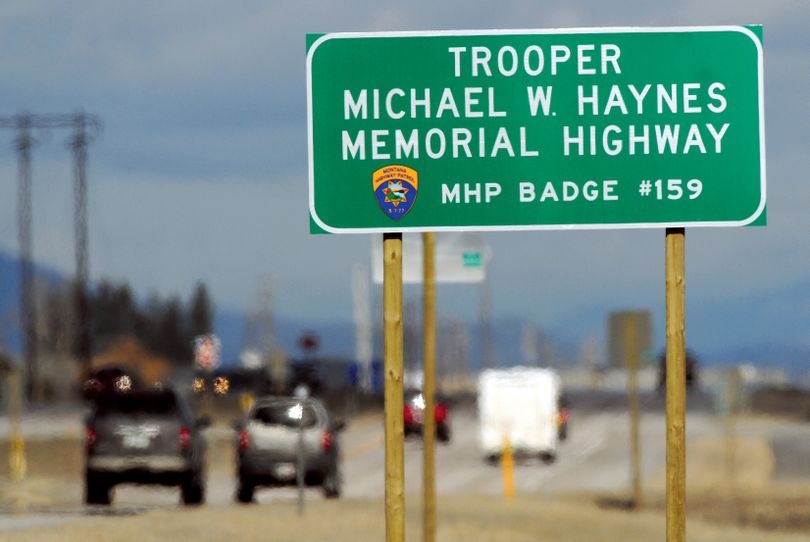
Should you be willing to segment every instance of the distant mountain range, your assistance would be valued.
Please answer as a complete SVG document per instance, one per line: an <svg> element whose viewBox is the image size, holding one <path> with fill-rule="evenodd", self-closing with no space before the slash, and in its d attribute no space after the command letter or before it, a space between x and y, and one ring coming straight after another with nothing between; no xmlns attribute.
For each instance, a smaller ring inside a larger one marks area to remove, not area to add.
<svg viewBox="0 0 810 542"><path fill-rule="evenodd" d="M810 372L810 279L764 294L757 294L729 300L709 302L687 295L686 304L686 342L704 364L716 366L749 363L765 367L783 367L794 373ZM574 341L588 331L600 330L602 339L605 334L607 313L623 308L597 305L580 308L563 316L554 324L552 332ZM662 299L659 304L648 307L653 312L656 350L663 350L665 343L665 307Z"/></svg>
<svg viewBox="0 0 810 542"><path fill-rule="evenodd" d="M22 347L21 335L18 328L20 295L21 289L21 279L19 261L0 251L0 346L13 354L19 353ZM35 280L51 284L55 284L66 280L64 276L54 269L40 265L34 265L34 272Z"/></svg>
<svg viewBox="0 0 810 542"><path fill-rule="evenodd" d="M719 366L748 363L764 367L782 367L794 374L810 372L810 280L766 295L757 295L723 302L707 303L687 297L686 332L688 347L694 351L702 363L708 366ZM605 341L608 313L625 308L595 305L581 308L563 315L549 328L537 329L545 343L544 351L552 355L557 363L564 365L576 362L585 340L593 338L599 341L602 354L606 355L607 347ZM292 355L297 354L297 339L307 329L315 330L321 338L324 353L352 357L354 353L354 326L352 322L297 322L280 316L276 318L275 330L280 344ZM498 317L491 324L498 361L506 366L523 363L522 333L526 320L518 317ZM241 344L244 318L236 312L220 311L215 323L224 343ZM665 344L665 311L663 303L648 308L653 312L655 334L654 343L656 352L663 351ZM476 322L468 322L470 366L475 369L480 364L480 333ZM381 329L375 331L375 353L381 355ZM237 348L229 352L238 356Z"/></svg>
<svg viewBox="0 0 810 542"><path fill-rule="evenodd" d="M784 367L794 373L810 371L810 280L764 295L754 295L723 302L707 303L687 297L687 343L705 365L723 365L746 362L757 365ZM608 312L625 308L593 305L579 308L561 316L553 325L545 329L538 329L544 338L547 352L551 352L559 364L575 362L584 339L594 337L601 341L602 353L607 350L604 341ZM296 341L305 331L312 330L319 335L322 355L352 358L354 354L354 324L350 321L298 321L277 313L274 319L274 328L279 344L293 357L301 355ZM0 329L4 347L14 355L20 352L21 344L16 323L20 284L18 261L0 252ZM518 317L498 317L491 323L497 356L503 365L513 365L523 362L521 333L526 321ZM223 343L223 357L226 363L237 362L243 344L246 319L244 313L226 308L218 308L215 315L215 330ZM480 357L479 332L476 321L468 324L470 363L471 368L478 368ZM656 350L664 349L664 308L662 304L650 307L653 312ZM37 279L53 283L67 280L60 273L45 266L35 266ZM381 352L381 329L375 331L375 352Z"/></svg>

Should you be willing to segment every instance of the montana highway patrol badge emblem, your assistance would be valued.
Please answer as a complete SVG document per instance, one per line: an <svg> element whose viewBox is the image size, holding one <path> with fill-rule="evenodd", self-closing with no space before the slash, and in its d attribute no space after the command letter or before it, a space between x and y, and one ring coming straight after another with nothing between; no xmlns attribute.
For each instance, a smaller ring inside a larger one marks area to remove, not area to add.
<svg viewBox="0 0 810 542"><path fill-rule="evenodd" d="M389 165L375 171L372 177L373 190L378 203L385 214L392 219L399 220L405 216L411 209L416 200L418 189L418 175L415 169L400 165Z"/></svg>

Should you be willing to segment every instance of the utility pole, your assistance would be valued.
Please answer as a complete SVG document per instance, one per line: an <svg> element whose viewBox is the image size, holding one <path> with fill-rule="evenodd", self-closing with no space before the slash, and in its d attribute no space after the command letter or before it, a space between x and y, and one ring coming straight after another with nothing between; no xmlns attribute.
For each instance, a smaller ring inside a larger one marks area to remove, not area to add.
<svg viewBox="0 0 810 542"><path fill-rule="evenodd" d="M447 386L451 380L453 385L463 386L469 377L469 335L466 322L455 319L448 319L441 325L441 331L437 334L443 338L437 344L437 366L443 368L443 376Z"/></svg>
<svg viewBox="0 0 810 542"><path fill-rule="evenodd" d="M358 363L360 388L367 394L372 390L372 369L373 347L371 306L369 286L369 273L367 267L357 264L352 268L352 283L353 313L355 324L355 337L356 359Z"/></svg>
<svg viewBox="0 0 810 542"><path fill-rule="evenodd" d="M34 142L32 135L33 130L72 128L73 132L68 144L74 154L74 222L76 267L75 304L77 327L74 331L75 353L84 373L89 370L91 343L87 294L88 260L87 193L86 175L87 145L100 131L101 123L98 117L80 111L73 114L38 114L24 113L8 116L0 116L0 128L16 130L15 147L18 157L18 238L20 250L20 274L21 280L20 317L24 338L25 387L27 396L36 400L41 399L36 330L37 318L35 303L32 234L31 150Z"/></svg>
<svg viewBox="0 0 810 542"><path fill-rule="evenodd" d="M262 361L261 366L270 371L269 375L274 389L279 393L285 388L286 374L286 356L276 343L273 322L273 283L271 274L266 274L259 279L256 300L256 304L247 315L242 347L246 349L252 349L259 353Z"/></svg>
<svg viewBox="0 0 810 542"><path fill-rule="evenodd" d="M534 325L527 321L523 323L521 333L521 352L523 356L523 365L535 367L539 366L541 361L548 363L548 360L541 360L540 356L539 339L537 329Z"/></svg>
<svg viewBox="0 0 810 542"><path fill-rule="evenodd" d="M30 399L40 400L41 388L39 384L36 327L37 318L34 297L34 284L32 251L32 206L31 169L31 149L33 145L33 139L31 134L32 118L30 114L20 114L13 119L13 123L18 132L15 144L18 155L18 200L17 205L18 215L18 240L20 252L20 317L24 340L24 354L25 394Z"/></svg>
<svg viewBox="0 0 810 542"><path fill-rule="evenodd" d="M418 387L422 384L414 380L416 371L420 364L418 362L419 354L419 350L417 328L417 307L412 298L404 302L403 317L403 342L404 382L406 386L414 386Z"/></svg>
<svg viewBox="0 0 810 542"><path fill-rule="evenodd" d="M87 292L88 274L88 236L87 213L87 188L86 177L87 145L91 135L87 132L92 126L91 119L83 113L77 113L74 117L73 125L74 133L68 143L74 154L74 228L76 272L75 283L75 303L76 317L75 350L83 375L89 374L91 367L91 353L92 349L90 323L89 305Z"/></svg>
<svg viewBox="0 0 810 542"><path fill-rule="evenodd" d="M626 313L624 317L626 366L628 381L628 394L630 421L630 454L632 493L632 502L633 508L639 509L642 504L641 459L639 410L638 367L639 363L637 333L637 317L632 313Z"/></svg>
<svg viewBox="0 0 810 542"><path fill-rule="evenodd" d="M258 300L259 306L256 314L257 336L257 346L264 356L270 356L276 347L273 320L273 282L271 274L265 274L260 281Z"/></svg>
<svg viewBox="0 0 810 542"><path fill-rule="evenodd" d="M496 356L492 325L492 306L489 276L487 275L479 287L480 297L479 314L480 352L480 370L496 367Z"/></svg>

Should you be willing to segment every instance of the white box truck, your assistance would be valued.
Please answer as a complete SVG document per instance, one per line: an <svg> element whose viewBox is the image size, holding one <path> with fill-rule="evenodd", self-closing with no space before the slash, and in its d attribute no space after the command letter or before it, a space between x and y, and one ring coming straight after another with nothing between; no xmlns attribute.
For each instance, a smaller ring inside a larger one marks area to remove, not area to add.
<svg viewBox="0 0 810 542"><path fill-rule="evenodd" d="M490 461L495 461L500 457L506 438L514 454L539 456L546 463L553 462L557 455L560 388L560 379L555 371L546 368L515 367L508 369L490 369L482 371L479 377L477 403L480 428L480 444L485 457Z"/></svg>

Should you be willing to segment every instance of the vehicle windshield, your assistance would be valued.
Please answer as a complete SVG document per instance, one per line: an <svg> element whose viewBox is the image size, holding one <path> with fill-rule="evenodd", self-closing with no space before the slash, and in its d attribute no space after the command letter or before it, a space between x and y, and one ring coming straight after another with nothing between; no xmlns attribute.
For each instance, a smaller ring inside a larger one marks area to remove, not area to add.
<svg viewBox="0 0 810 542"><path fill-rule="evenodd" d="M316 426L318 422L317 414L314 408L309 404L297 402L284 402L260 406L254 411L252 419L266 425L273 425L297 428L300 424L305 428L310 428Z"/></svg>

